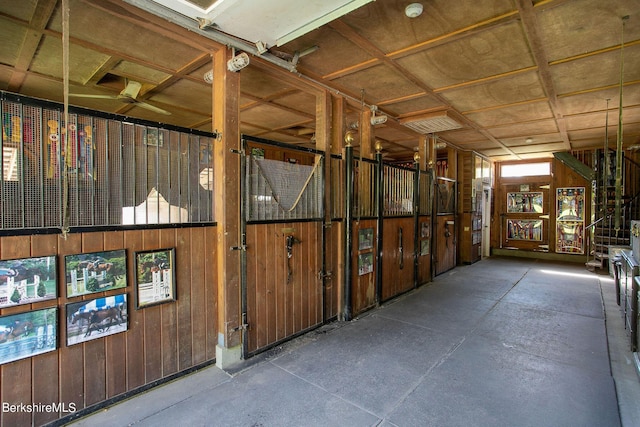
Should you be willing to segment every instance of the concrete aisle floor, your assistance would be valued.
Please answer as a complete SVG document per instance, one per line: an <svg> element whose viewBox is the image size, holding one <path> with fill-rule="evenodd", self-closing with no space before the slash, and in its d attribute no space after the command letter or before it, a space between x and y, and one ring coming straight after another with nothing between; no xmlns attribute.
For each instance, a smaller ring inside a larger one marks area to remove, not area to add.
<svg viewBox="0 0 640 427"><path fill-rule="evenodd" d="M490 258L468 266L459 267L436 278L433 282L387 303L351 322L334 322L246 362L247 368L231 375L213 366L149 391L75 422L75 426L375 426L640 426L640 385L628 348L611 278L587 272L581 264L563 264L511 258Z"/></svg>

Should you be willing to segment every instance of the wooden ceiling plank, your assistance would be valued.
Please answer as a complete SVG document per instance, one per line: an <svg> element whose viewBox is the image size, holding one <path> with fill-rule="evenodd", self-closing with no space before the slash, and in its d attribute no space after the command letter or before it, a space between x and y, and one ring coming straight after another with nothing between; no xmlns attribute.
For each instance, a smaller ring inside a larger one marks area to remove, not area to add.
<svg viewBox="0 0 640 427"><path fill-rule="evenodd" d="M43 32L53 13L58 0L44 0L37 2L33 16L28 24L26 33L19 55L15 64L15 69L11 76L8 86L9 91L19 92L34 57L40 44L43 34Z"/></svg>
<svg viewBox="0 0 640 427"><path fill-rule="evenodd" d="M554 86L549 64L542 40L539 34L536 12L531 1L532 0L516 0L516 4L521 17L522 25L530 46L531 52L538 68L538 72L551 109L555 118L561 136L566 150L571 150L571 146L562 112L557 100L557 94Z"/></svg>
<svg viewBox="0 0 640 427"><path fill-rule="evenodd" d="M407 47L390 53L386 57L390 59L396 59L417 53L421 51L452 42L489 29L493 29L498 26L510 23L518 18L518 11L512 11L478 23L460 29Z"/></svg>

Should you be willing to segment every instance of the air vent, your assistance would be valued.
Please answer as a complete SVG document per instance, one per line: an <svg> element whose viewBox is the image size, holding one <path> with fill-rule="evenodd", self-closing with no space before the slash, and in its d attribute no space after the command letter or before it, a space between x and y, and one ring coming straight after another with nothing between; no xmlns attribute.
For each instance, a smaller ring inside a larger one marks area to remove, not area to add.
<svg viewBox="0 0 640 427"><path fill-rule="evenodd" d="M462 125L448 115L447 111L440 111L438 112L425 114L411 117L399 120L401 124L408 127L421 134L428 134L442 132L462 128Z"/></svg>

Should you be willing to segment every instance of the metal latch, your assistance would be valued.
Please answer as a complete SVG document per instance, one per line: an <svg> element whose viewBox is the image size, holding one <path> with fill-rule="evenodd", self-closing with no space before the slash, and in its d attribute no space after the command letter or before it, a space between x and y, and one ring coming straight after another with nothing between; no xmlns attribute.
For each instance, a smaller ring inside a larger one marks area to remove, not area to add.
<svg viewBox="0 0 640 427"><path fill-rule="evenodd" d="M323 272L321 269L318 273L318 278L321 280L326 278L327 279L331 279L332 277L332 271Z"/></svg>
<svg viewBox="0 0 640 427"><path fill-rule="evenodd" d="M240 246L234 246L230 247L230 250L238 250L245 251L247 250L247 246L246 245L242 245Z"/></svg>

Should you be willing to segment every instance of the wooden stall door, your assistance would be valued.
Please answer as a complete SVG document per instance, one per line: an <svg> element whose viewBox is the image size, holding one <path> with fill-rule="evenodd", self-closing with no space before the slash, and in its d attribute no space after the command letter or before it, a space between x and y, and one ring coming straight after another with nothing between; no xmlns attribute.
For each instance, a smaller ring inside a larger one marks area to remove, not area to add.
<svg viewBox="0 0 640 427"><path fill-rule="evenodd" d="M386 218L384 224L384 230L382 260L382 301L388 300L414 287L414 217L408 217L406 218Z"/></svg>
<svg viewBox="0 0 640 427"><path fill-rule="evenodd" d="M248 337L247 352L251 355L297 335L318 325L323 322L323 303L322 278L319 273L322 268L322 222L297 222L291 223L247 224L247 331ZM287 246L287 239L294 239L289 253Z"/></svg>
<svg viewBox="0 0 640 427"><path fill-rule="evenodd" d="M456 247L455 224L455 216L451 215L442 215L436 217L435 238L435 275L438 275L454 268L456 264Z"/></svg>

